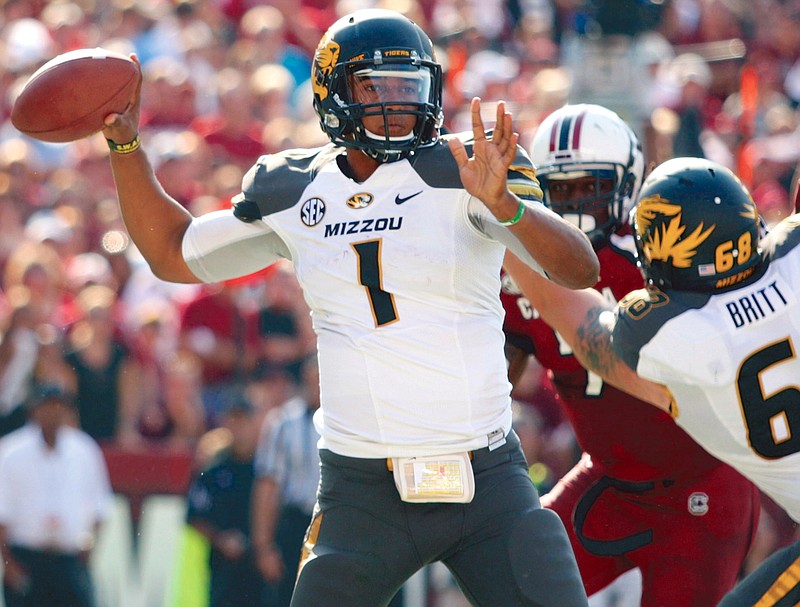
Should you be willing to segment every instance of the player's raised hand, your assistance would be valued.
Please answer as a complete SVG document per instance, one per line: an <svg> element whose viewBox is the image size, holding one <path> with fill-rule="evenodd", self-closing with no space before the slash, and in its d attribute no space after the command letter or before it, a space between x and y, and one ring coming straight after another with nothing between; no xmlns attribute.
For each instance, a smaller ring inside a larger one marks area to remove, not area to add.
<svg viewBox="0 0 800 607"><path fill-rule="evenodd" d="M139 72L139 76L138 83L132 96L130 102L124 112L120 114L116 113L109 114L104 121L105 127L102 132L106 138L120 144L128 142L134 139L137 135L139 131L139 121L141 101L142 80L143 82L141 65L136 54L131 54L130 57L137 65Z"/></svg>
<svg viewBox="0 0 800 607"><path fill-rule="evenodd" d="M463 186L472 195L481 199L491 211L507 196L507 171L516 155L516 147L520 135L513 132L512 115L506 111L505 101L498 101L496 123L491 138L487 138L480 112L481 102L480 98L474 97L471 103L472 128L474 139L472 157L468 156L465 146L460 140L454 138L449 141L449 146L458 167Z"/></svg>

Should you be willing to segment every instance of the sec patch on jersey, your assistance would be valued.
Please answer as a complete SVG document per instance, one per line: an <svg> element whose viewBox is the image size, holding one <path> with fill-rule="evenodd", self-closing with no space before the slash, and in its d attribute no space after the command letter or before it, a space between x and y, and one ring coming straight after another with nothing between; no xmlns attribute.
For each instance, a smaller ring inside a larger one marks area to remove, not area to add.
<svg viewBox="0 0 800 607"><path fill-rule="evenodd" d="M57 56L43 65L28 79L14 102L11 115L12 124L21 132L36 139L49 142L69 142L87 137L101 130L104 125L103 120L109 113L120 113L124 111L133 95L138 82L138 68L135 62L125 55L101 48L73 50Z"/></svg>

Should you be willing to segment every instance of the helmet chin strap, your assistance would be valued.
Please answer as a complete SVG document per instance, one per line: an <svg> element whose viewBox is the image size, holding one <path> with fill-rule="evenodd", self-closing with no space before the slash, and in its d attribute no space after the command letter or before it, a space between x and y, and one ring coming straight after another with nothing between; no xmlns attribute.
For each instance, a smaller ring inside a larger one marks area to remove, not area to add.
<svg viewBox="0 0 800 607"><path fill-rule="evenodd" d="M381 163L393 162L402 158L409 153L407 150L399 151L367 148L364 151L367 155ZM406 135L388 138L389 142L405 142L413 139L414 135L413 131ZM387 141L386 137L377 134L365 128L364 132L369 139L383 142Z"/></svg>
<svg viewBox="0 0 800 607"><path fill-rule="evenodd" d="M378 141L403 142L413 139L414 135L413 131L405 135L393 137L391 136L387 138L387 137L377 134L367 129L364 129L365 134L371 139Z"/></svg>
<svg viewBox="0 0 800 607"><path fill-rule="evenodd" d="M382 164L396 161L408 155L411 151L390 151L378 149L366 148L362 148L362 152L371 158Z"/></svg>

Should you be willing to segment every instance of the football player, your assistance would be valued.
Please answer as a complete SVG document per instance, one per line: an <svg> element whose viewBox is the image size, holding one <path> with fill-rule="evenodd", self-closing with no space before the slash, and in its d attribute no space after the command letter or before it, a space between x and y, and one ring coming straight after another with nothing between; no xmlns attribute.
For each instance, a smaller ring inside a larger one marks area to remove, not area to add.
<svg viewBox="0 0 800 607"><path fill-rule="evenodd" d="M582 362L601 377L655 405L654 410L670 416L706 451L740 471L800 523L800 365L796 349L800 339L800 215L787 217L762 238L757 209L749 192L727 168L701 158L679 158L662 163L644 182L632 220L639 265L646 280L646 287L629 293L614 307L595 290L569 291L555 288L536 302L543 319L556 328ZM729 593L720 604L725 607L797 605L800 600L800 542L776 553ZM534 293L542 284L516 268L511 268L524 292ZM716 562L708 553L705 561L695 563L706 583L713 583ZM702 532L692 539L692 549L705 553L705 543L717 540ZM691 578L670 574L672 584L683 587ZM628 419L618 419L633 432L649 432L645 427L630 427ZM716 506L713 495L706 505L710 514ZM728 531L743 523L727 519ZM726 553L723 557L738 559L738 553ZM735 498L728 492L722 500Z"/></svg>
<svg viewBox="0 0 800 607"><path fill-rule="evenodd" d="M502 310L498 297L500 271L506 247L553 280L572 288L594 285L599 265L586 235L544 206L534 171L502 102L498 103L494 131L485 132L478 98L472 101L472 132L442 137L442 72L429 39L415 23L394 11L366 9L340 18L323 36L313 61L313 103L330 144L318 149L288 151L260 158L248 173L233 209L193 218L158 186L137 139L139 96L124 114L108 116L106 130L121 208L130 234L157 275L176 282L213 282L253 272L283 257L291 259L312 313L318 344L322 404L314 419L320 434L321 480L314 517L309 526L292 603L294 607L329 605L359 607L385 606L404 582L427 563L443 561L474 605L586 606L587 600L565 529L557 515L540 507L512 422L510 390L503 353Z"/></svg>
<svg viewBox="0 0 800 607"><path fill-rule="evenodd" d="M572 470L542 499L542 504L558 513L567 526L588 595L601 590L626 571L638 567L642 575L642 607L670 605L711 607L734 585L755 531L759 503L756 489L736 471L711 456L674 423L670 416L603 382L600 377L584 369L558 334L539 317L539 306L554 296L545 282L520 292L507 278L502 296L506 312L505 331L514 363L510 366L513 381L532 354L548 371L583 454ZM643 180L644 160L637 136L616 113L595 104L567 105L547 116L534 135L531 154L543 190L546 204L588 234L601 262L601 278L594 288L606 301L613 302L643 284L628 217ZM511 272L525 286L524 274Z"/></svg>

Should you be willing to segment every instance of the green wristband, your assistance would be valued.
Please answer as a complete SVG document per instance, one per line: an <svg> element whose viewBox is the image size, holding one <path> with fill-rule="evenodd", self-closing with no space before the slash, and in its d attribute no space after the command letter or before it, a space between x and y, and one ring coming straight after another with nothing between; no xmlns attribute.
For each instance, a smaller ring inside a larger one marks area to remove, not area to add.
<svg viewBox="0 0 800 607"><path fill-rule="evenodd" d="M499 221L498 219L500 225L507 227L515 225L520 221L524 213L526 207L525 202L521 200L516 214L512 219L505 221Z"/></svg>

